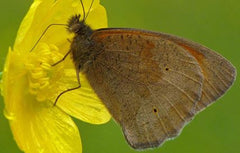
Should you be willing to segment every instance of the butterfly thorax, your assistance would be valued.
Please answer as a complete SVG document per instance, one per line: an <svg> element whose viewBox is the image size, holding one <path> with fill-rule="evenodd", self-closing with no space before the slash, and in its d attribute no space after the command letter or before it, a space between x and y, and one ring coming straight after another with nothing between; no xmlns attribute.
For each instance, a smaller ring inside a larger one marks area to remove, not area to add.
<svg viewBox="0 0 240 153"><path fill-rule="evenodd" d="M72 56L73 61L77 70L78 68L80 71L84 69L86 64L91 63L96 54L96 53L94 50L94 43L90 38L93 32L93 30L87 25L86 25L85 21L81 20L80 22L80 15L76 15L72 17L71 17L68 23L68 30L70 33L74 33L75 35L72 41L70 49Z"/></svg>

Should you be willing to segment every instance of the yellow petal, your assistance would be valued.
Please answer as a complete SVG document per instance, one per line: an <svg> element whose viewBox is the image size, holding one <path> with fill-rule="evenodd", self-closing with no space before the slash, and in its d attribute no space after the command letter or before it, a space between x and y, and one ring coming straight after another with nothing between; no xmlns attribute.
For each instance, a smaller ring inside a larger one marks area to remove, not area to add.
<svg viewBox="0 0 240 153"><path fill-rule="evenodd" d="M80 74L80 76L81 88L76 90L71 91L66 93L61 96L57 103L57 107L58 106L68 114L83 121L94 124L100 124L105 123L109 121L111 116L106 108L102 103L100 99L97 96L91 87L86 78L83 74ZM74 87L78 86L75 70L65 70L66 76L66 77L58 81L58 85L62 90L63 91L67 89L66 86L66 82L71 83L76 85ZM72 87L67 87L70 88Z"/></svg>
<svg viewBox="0 0 240 153"><path fill-rule="evenodd" d="M80 136L77 127L69 116L57 108L56 107L48 106L49 107L36 105L41 103L35 103L32 105L25 105L15 98L13 98L15 104L16 104L14 109L19 109L14 114L10 113L5 113L5 116L10 119L10 125L16 141L18 145L24 152L29 153L37 152L42 153L58 153L60 152L65 153L69 153L76 152L81 153L82 150ZM15 103L23 104L22 107Z"/></svg>
<svg viewBox="0 0 240 153"><path fill-rule="evenodd" d="M20 51L24 51L25 50L24 47L29 47L26 49L30 50L29 49L32 45L31 41L32 37L29 35L28 35L31 30L31 29L33 22L37 9L41 3L41 1L37 0L31 5L31 6L28 12L24 18L19 28L15 42L14 47L15 48ZM32 35L35 33L30 34Z"/></svg>
<svg viewBox="0 0 240 153"><path fill-rule="evenodd" d="M94 124L101 124L105 123L109 121L111 116L110 115L105 107L95 94L90 91L86 88L84 90L84 88L80 90L76 90L72 92L66 93L66 96L63 96L61 101L59 101L58 106L64 110L64 111L70 115L75 117L83 121Z"/></svg>
<svg viewBox="0 0 240 153"><path fill-rule="evenodd" d="M91 28L95 29L106 28L107 26L107 19L106 15L107 16L105 8L101 5L95 5L97 6L93 9L91 9L91 11L88 16L87 19L87 21L86 21L88 25L90 25Z"/></svg>

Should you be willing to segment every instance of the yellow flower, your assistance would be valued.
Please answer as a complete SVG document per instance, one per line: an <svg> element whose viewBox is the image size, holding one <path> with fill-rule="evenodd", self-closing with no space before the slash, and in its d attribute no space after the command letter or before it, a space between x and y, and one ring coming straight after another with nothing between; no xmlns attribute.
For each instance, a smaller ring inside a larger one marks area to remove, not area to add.
<svg viewBox="0 0 240 153"><path fill-rule="evenodd" d="M110 120L110 115L104 106L95 94L88 83L84 75L80 74L82 88L65 94L60 98L55 108L53 104L58 94L67 89L77 86L77 80L73 63L69 57L63 62L53 67L51 65L58 61L66 54L69 49L70 44L68 40L72 38L64 26L55 26L50 28L42 38L33 51L29 52L48 25L58 23L65 24L72 15L79 14L83 14L80 0L35 0L31 6L19 29L13 49L10 48L7 57L3 72L1 88L5 104L5 115L8 119L15 139L18 145L24 152L29 153L82 153L81 142L79 132L76 126L69 115L73 116L88 123L97 124L105 123ZM99 4L99 0L95 0L86 22L94 29L106 27L107 22L105 9ZM86 12L93 0L83 0Z"/></svg>

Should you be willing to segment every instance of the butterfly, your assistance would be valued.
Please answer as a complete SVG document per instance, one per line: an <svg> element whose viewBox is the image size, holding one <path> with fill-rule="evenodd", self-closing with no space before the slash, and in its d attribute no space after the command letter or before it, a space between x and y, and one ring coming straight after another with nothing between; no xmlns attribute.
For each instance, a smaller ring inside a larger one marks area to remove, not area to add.
<svg viewBox="0 0 240 153"><path fill-rule="evenodd" d="M67 90L58 95L54 104L55 106L58 100L64 93L81 88L81 81L78 73L83 72L94 90L115 120L121 127L125 137L130 146L136 149L143 149L156 147L160 145L168 139L176 137L187 123L192 120L195 115L211 104L224 94L231 86L235 79L236 71L233 65L223 57L214 51L204 46L180 37L159 32L153 32L142 30L126 28L107 28L94 30L85 23L86 16L83 10L83 20L78 14L71 17L67 25L67 30L75 35L71 43L70 49L64 57L64 58L52 65L54 66L63 61L69 55L71 55L76 71L79 86Z"/></svg>

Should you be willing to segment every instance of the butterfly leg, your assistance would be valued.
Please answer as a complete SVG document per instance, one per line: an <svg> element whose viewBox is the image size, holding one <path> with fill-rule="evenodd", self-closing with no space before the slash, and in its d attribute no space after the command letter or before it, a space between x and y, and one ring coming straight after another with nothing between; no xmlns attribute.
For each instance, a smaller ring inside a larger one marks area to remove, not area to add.
<svg viewBox="0 0 240 153"><path fill-rule="evenodd" d="M55 66L65 60L68 55L69 55L71 51L70 49L67 53L62 59L55 63L50 66Z"/></svg>
<svg viewBox="0 0 240 153"><path fill-rule="evenodd" d="M67 41L71 44L72 42L68 37Z"/></svg>
<svg viewBox="0 0 240 153"><path fill-rule="evenodd" d="M56 105L58 100L64 93L78 89L81 87L80 79L79 72L80 72L78 68L76 71L77 80L78 82L78 86L73 88L68 89L60 93L57 97L54 103L54 107Z"/></svg>

